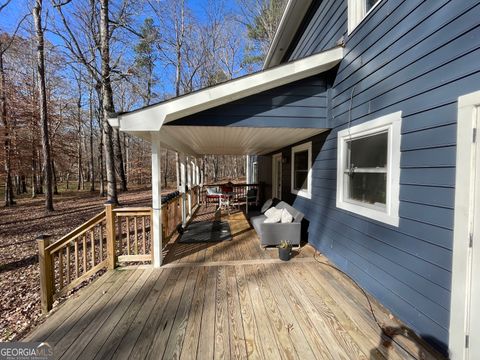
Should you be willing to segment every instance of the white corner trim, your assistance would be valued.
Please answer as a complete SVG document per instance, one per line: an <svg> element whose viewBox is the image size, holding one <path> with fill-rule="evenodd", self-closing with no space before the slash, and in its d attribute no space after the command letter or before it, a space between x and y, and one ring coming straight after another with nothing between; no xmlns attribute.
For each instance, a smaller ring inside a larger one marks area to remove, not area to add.
<svg viewBox="0 0 480 360"><path fill-rule="evenodd" d="M402 112L399 111L352 127L338 132L337 139L337 187L336 206L341 209L345 210L397 227L399 226L399 205L400 171L400 154L401 131ZM387 185L386 187L387 193L385 210L366 205L359 202L349 201L345 198L344 193L345 186L344 181L344 161L346 161L346 145L347 141L357 138L376 134L384 131L388 131L388 144Z"/></svg>
<svg viewBox="0 0 480 360"><path fill-rule="evenodd" d="M311 141L292 147L291 152L291 193L305 198L311 199L312 183L312 143ZM294 189L294 155L296 152L305 151L306 149L308 152L308 165L307 186L307 190L298 190Z"/></svg>
<svg viewBox="0 0 480 360"><path fill-rule="evenodd" d="M295 61L256 73L228 81L218 85L200 90L142 109L118 115L120 131L137 132L159 131L162 125L189 115L231 102L264 91L315 75L328 70L332 68L342 60L344 52L343 48L338 47Z"/></svg>
<svg viewBox="0 0 480 360"><path fill-rule="evenodd" d="M472 231L473 215L473 200L471 195L475 185L475 144L471 141L473 130L476 125L477 113L480 106L480 91L459 97L458 102L456 171L455 190L453 249L452 276L452 290L450 312L449 347L451 359L466 359L465 339L467 328L467 321L468 305L467 300L470 260L470 250L468 246L468 238Z"/></svg>

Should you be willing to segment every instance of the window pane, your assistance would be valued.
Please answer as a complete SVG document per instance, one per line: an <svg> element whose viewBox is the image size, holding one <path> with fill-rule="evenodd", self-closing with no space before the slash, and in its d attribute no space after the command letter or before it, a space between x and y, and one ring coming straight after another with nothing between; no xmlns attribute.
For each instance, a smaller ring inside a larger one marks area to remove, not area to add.
<svg viewBox="0 0 480 360"><path fill-rule="evenodd" d="M348 179L347 183L349 196L350 199L370 204L386 204L386 182L387 174L383 173L355 173L351 175L346 175Z"/></svg>
<svg viewBox="0 0 480 360"><path fill-rule="evenodd" d="M308 151L306 150L304 151L296 152L294 155L294 190L308 190Z"/></svg>
<svg viewBox="0 0 480 360"><path fill-rule="evenodd" d="M350 141L350 164L346 165L349 167L351 166L359 168L385 168L387 164L388 133L387 132L375 135Z"/></svg>
<svg viewBox="0 0 480 360"><path fill-rule="evenodd" d="M380 1L381 0L366 0L366 12L368 12L376 3Z"/></svg>

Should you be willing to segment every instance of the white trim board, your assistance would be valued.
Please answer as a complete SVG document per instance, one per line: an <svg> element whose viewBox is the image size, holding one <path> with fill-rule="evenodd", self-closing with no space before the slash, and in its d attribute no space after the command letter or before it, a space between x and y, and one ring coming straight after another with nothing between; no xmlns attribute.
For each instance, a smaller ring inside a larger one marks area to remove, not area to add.
<svg viewBox="0 0 480 360"><path fill-rule="evenodd" d="M268 90L327 71L339 63L343 58L344 51L342 47L337 47L332 49L295 61L226 82L218 85L193 92L149 107L118 115L109 119L110 125L122 131L131 133L159 131L163 125L175 120L218 106Z"/></svg>
<svg viewBox="0 0 480 360"><path fill-rule="evenodd" d="M298 30L313 0L289 0L286 6L272 42L264 61L263 68L264 69L270 68L279 64L282 60Z"/></svg>
<svg viewBox="0 0 480 360"><path fill-rule="evenodd" d="M479 230L473 233L474 222L478 223L479 219L474 219L474 197L471 192L475 190L475 181L479 184L479 179L475 179L475 168L480 166L479 161L480 154L476 154L479 145L473 142L473 130L477 125L477 118L480 105L480 91L459 97L458 104L457 139L455 197L452 278L452 290L450 312L449 347L451 359L468 359L468 352L466 348L466 339L469 316L468 312L470 291L469 284L471 279L472 251L479 251L474 244L473 250L469 246L469 238L472 233L478 241ZM478 340L470 339L471 342Z"/></svg>

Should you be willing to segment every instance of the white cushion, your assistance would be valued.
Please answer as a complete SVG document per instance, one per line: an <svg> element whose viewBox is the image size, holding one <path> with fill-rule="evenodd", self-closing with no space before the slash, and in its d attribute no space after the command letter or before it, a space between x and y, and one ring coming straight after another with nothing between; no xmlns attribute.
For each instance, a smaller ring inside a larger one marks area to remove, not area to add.
<svg viewBox="0 0 480 360"><path fill-rule="evenodd" d="M266 218L264 221L264 223L279 223L281 219L282 218L276 217L272 217L270 218Z"/></svg>
<svg viewBox="0 0 480 360"><path fill-rule="evenodd" d="M281 223L291 223L293 220L293 216L287 211L289 210L283 209L281 215Z"/></svg>
<svg viewBox="0 0 480 360"><path fill-rule="evenodd" d="M278 209L274 207L273 207L269 209L265 212L266 219L267 218L264 222L269 223L277 223L281 221L282 213L283 213L283 209Z"/></svg>
<svg viewBox="0 0 480 360"><path fill-rule="evenodd" d="M272 217L273 216L277 213L278 209L274 208L276 207L272 207L270 208L264 212L264 215L268 218Z"/></svg>

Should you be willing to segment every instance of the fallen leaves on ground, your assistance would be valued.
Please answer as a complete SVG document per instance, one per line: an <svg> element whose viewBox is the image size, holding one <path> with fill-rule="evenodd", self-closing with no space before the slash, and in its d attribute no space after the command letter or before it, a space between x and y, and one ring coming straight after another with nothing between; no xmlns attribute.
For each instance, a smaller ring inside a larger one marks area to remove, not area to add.
<svg viewBox="0 0 480 360"><path fill-rule="evenodd" d="M39 290L39 278L38 251L36 239L39 235L46 234L51 235L54 241L80 225L101 211L105 200L96 193L82 191L78 192L65 192L55 198L55 211L51 213L44 213L44 197L38 197L34 199L19 199L14 207L0 209L0 341L13 341L21 339L27 333L38 323L41 317ZM122 206L151 206L151 190L135 190L120 194L119 199Z"/></svg>

